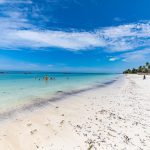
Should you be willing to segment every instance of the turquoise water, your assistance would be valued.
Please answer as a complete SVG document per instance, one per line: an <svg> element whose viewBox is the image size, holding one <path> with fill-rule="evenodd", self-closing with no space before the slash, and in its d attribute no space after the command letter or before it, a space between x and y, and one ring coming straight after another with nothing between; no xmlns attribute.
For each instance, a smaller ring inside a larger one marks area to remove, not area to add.
<svg viewBox="0 0 150 150"><path fill-rule="evenodd" d="M93 86L97 84L103 83L111 80L118 76L119 75L113 74L93 74L73 73L37 73L27 74L15 72L11 72L4 74L0 74L0 108L1 110L5 110L19 105L28 103L41 99L46 99L59 93L57 92L59 91L68 92L72 90L78 90ZM46 81L42 78L46 75L47 75L56 79L54 80L50 80Z"/></svg>

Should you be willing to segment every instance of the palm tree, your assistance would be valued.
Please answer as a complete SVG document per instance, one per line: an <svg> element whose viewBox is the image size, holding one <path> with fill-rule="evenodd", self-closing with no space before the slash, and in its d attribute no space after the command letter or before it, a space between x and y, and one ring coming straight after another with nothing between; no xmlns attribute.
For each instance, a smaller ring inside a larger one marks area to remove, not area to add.
<svg viewBox="0 0 150 150"><path fill-rule="evenodd" d="M150 63L148 62L145 63L147 64L143 66L139 66L138 69L134 68L132 69L128 69L123 72L125 74L130 74L134 73L132 74L141 73L150 73Z"/></svg>
<svg viewBox="0 0 150 150"><path fill-rule="evenodd" d="M132 70L130 69L128 69L128 73L132 73Z"/></svg>
<svg viewBox="0 0 150 150"><path fill-rule="evenodd" d="M138 71L140 74L142 71L142 66L139 66Z"/></svg>
<svg viewBox="0 0 150 150"><path fill-rule="evenodd" d="M148 73L150 73L150 63L148 66Z"/></svg>
<svg viewBox="0 0 150 150"><path fill-rule="evenodd" d="M150 63L148 62L146 62L146 66L147 68L146 72L149 73L150 73Z"/></svg>
<svg viewBox="0 0 150 150"><path fill-rule="evenodd" d="M133 74L137 73L137 69L133 68L132 71Z"/></svg>
<svg viewBox="0 0 150 150"><path fill-rule="evenodd" d="M146 62L146 67L148 67L150 65L149 62Z"/></svg>
<svg viewBox="0 0 150 150"><path fill-rule="evenodd" d="M146 67L144 65L142 68L142 72L145 73Z"/></svg>
<svg viewBox="0 0 150 150"><path fill-rule="evenodd" d="M132 70L130 69L125 70L123 73L126 74L131 74L132 72Z"/></svg>

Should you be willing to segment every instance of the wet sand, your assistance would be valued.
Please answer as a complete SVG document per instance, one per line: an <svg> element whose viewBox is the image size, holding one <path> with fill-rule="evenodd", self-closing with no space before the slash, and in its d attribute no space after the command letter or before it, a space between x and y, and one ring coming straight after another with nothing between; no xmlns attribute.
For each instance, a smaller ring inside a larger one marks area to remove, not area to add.
<svg viewBox="0 0 150 150"><path fill-rule="evenodd" d="M96 88L70 95L59 101L51 101L42 106L20 112L13 115L10 114L10 118L0 120L0 150L64 150L138 150L150 150L150 91L149 93L150 85L150 77L143 81L142 76L134 75L129 75L103 88Z"/></svg>

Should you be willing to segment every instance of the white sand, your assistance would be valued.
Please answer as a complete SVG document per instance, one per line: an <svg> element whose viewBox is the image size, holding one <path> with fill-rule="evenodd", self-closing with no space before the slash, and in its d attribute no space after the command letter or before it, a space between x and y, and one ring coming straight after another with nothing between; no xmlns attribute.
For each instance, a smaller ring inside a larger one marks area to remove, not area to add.
<svg viewBox="0 0 150 150"><path fill-rule="evenodd" d="M33 111L34 112L23 112L6 121L0 121L0 150L71 150L119 150L150 150L150 77L143 81L142 76L134 75L129 75L122 80L106 87L77 94L60 101L54 102L49 105Z"/></svg>

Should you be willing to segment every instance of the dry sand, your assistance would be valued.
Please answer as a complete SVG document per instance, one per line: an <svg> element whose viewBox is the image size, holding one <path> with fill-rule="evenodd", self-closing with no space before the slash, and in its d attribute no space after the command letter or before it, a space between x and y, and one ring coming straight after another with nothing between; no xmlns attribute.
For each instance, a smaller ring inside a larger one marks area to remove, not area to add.
<svg viewBox="0 0 150 150"><path fill-rule="evenodd" d="M8 119L0 121L0 150L96 150L150 150L150 77L143 81L142 76L134 75L128 75L120 80L103 88L100 88L72 95L60 101L48 103L48 105L32 111L24 111Z"/></svg>

